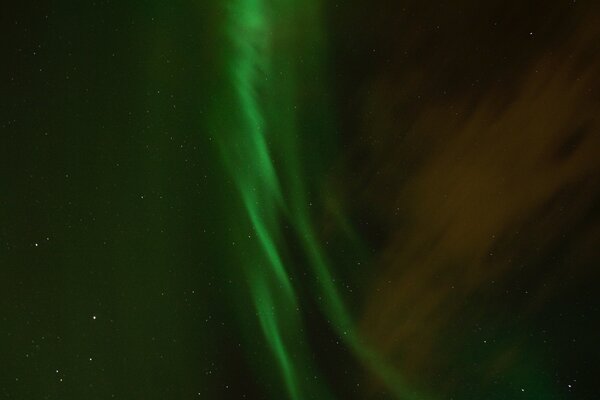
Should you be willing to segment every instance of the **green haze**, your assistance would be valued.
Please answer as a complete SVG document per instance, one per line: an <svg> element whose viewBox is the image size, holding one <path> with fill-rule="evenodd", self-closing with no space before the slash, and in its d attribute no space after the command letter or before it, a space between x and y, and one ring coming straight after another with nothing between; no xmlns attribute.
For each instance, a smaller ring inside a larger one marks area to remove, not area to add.
<svg viewBox="0 0 600 400"><path fill-rule="evenodd" d="M290 267L291 262L283 256L282 223L292 228L301 245L307 265L299 266L314 277L323 312L341 338L370 369L377 374L397 396L406 399L425 399L406 386L398 374L376 354L363 344L354 329L351 317L339 293L326 256L311 220L309 190L305 183L307 174L320 172L317 167L303 164L306 141L328 142L335 134L323 92L327 85L324 73L325 49L318 2L309 1L255 0L236 0L228 3L222 54L224 72L212 113L211 133L216 137L224 163L239 192L252 231L247 240L237 246L239 268L244 270L261 328L277 364L288 395L292 399L321 399L332 398L326 384L317 378L318 369L311 360Z"/></svg>

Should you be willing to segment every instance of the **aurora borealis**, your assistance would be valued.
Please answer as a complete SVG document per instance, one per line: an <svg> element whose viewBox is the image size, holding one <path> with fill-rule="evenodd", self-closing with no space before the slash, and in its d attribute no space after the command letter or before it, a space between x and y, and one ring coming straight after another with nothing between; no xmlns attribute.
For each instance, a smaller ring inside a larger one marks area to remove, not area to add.
<svg viewBox="0 0 600 400"><path fill-rule="evenodd" d="M25 2L8 6L2 18L6 71L3 75L0 284L0 399L395 399L418 400L598 399L600 297L598 293L600 166L600 9L591 1L480 2L277 0L179 0L167 2Z"/></svg>

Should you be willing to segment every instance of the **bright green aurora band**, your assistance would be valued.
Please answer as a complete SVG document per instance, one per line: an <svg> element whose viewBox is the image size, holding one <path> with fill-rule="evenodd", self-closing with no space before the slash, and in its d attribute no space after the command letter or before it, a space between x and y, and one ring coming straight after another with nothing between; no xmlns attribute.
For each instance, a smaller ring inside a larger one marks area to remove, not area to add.
<svg viewBox="0 0 600 400"><path fill-rule="evenodd" d="M313 276L322 311L340 337L369 369L379 377L399 399L429 399L408 387L396 372L361 342L353 326L351 317L339 294L326 257L311 221L309 191L304 179L310 166L302 165L303 141L322 142L333 133L324 98L323 49L319 2L311 0L231 0L226 8L228 14L223 37L222 62L227 73L218 83L218 91L211 116L211 134L217 139L223 160L239 193L252 228L247 241L236 243L237 263L242 264L262 331L273 354L286 390L290 399L329 399L333 397L324 382L314 378L316 369L306 342L296 290L290 273L291 261L287 260L281 247L281 230L284 223L299 239L306 263L300 268ZM315 93L314 97L306 98L306 93Z"/></svg>

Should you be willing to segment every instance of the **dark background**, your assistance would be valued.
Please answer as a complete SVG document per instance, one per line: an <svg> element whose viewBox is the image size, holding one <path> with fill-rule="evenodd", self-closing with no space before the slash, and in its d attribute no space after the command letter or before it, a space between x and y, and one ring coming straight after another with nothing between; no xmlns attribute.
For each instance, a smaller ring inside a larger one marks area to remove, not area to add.
<svg viewBox="0 0 600 400"><path fill-rule="evenodd" d="M369 254L369 268L340 268L339 274L356 289L347 297L365 336L420 389L446 399L595 399L598 395L598 241L599 13L592 1L454 1L324 2L330 80L338 147L328 164L329 190L339 199ZM235 188L221 165L215 144L203 125L219 72L215 58L221 45L214 33L223 21L223 10L210 2L60 2L15 2L3 7L0 128L0 397L10 399L177 399L282 398L278 374L262 375L255 367L273 368L244 292L244 279L223 267L222 256L228 252L229 210L237 206ZM344 349L340 349L309 290L302 291L312 355L338 398L391 398L390 392Z"/></svg>

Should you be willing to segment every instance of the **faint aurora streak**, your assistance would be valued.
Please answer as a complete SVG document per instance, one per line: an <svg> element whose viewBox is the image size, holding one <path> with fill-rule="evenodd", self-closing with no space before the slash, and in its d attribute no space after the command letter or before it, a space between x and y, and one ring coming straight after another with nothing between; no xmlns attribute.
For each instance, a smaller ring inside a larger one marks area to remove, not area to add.
<svg viewBox="0 0 600 400"><path fill-rule="evenodd" d="M321 399L334 398L325 384L312 378L318 368L312 362L304 333L296 291L280 250L282 220L286 220L300 239L302 248L317 282L317 290L324 299L322 311L327 317L340 337L366 365L399 397L405 399L429 399L406 385L400 375L379 356L365 345L357 335L350 315L338 291L327 260L310 218L308 193L303 181L306 167L302 165L298 135L310 134L300 129L299 92L306 84L300 76L312 76L317 83L322 77L323 55L318 1L238 0L229 3L223 57L227 74L213 112L215 132L224 162L240 194L246 213L258 240L258 246L253 241L239 247L239 253L244 255L244 268L262 330L277 362L287 393L291 399L317 398ZM319 130L329 135L328 116L321 116ZM274 157L285 161L278 170L273 161Z"/></svg>

